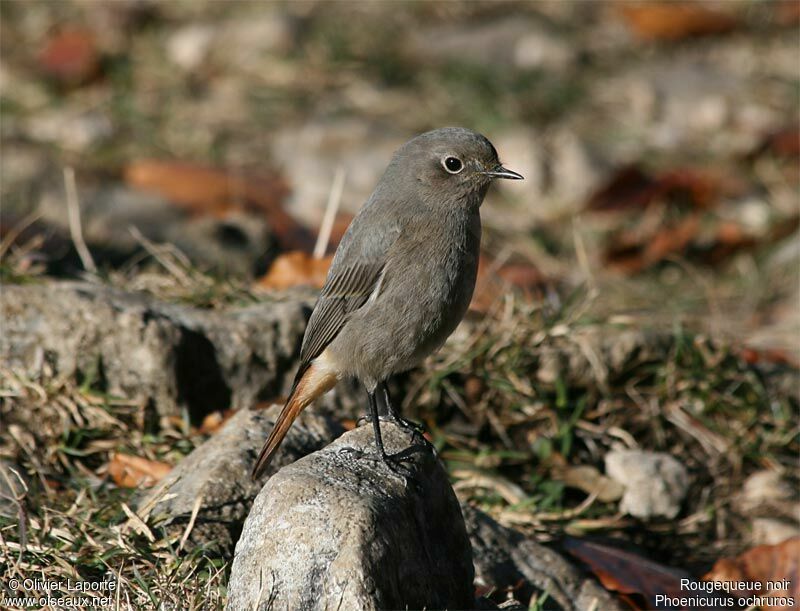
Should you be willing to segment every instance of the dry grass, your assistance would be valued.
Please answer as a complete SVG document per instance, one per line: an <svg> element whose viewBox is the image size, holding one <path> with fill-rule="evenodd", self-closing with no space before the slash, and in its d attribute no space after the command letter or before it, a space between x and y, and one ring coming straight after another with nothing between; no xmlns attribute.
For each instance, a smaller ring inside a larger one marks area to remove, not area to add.
<svg viewBox="0 0 800 611"><path fill-rule="evenodd" d="M6 516L0 517L0 579L6 596L41 596L46 593L41 587L9 589L9 579L35 579L59 582L100 581L118 584L113 594L115 608L131 609L164 608L223 608L227 563L203 547L181 552L178 539L142 523L130 509L137 491L118 488L105 472L110 453L118 451L174 463L191 450L201 437L189 435L179 423L162 422L155 435L142 406L69 384L46 386L18 378L6 370L3 374L1 418L5 425L0 440L0 456L12 457L33 478L18 487L20 495ZM109 592L96 591L87 594L105 598ZM55 591L50 594L56 597L69 594Z"/></svg>

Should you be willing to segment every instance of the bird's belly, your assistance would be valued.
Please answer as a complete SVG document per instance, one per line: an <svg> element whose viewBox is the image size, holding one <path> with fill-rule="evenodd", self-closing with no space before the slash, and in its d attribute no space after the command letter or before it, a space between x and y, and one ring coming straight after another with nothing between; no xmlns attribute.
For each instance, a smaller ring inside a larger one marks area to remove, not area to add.
<svg viewBox="0 0 800 611"><path fill-rule="evenodd" d="M370 380L379 381L399 372L412 368L441 346L461 321L470 303L477 275L478 247L456 250L433 256L420 257L415 268L391 277L384 285L380 294L366 306L357 312L330 346L340 356L337 360L349 362L346 373L356 376L369 385Z"/></svg>

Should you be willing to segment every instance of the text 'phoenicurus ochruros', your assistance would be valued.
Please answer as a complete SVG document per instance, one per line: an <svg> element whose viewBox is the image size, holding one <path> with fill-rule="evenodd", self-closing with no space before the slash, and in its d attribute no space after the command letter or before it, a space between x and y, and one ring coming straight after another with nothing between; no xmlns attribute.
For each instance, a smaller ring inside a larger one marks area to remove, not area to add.
<svg viewBox="0 0 800 611"><path fill-rule="evenodd" d="M522 179L522 175L502 167L494 147L484 136L464 128L443 128L424 133L407 142L395 153L379 183L342 238L304 334L301 350L301 363L288 398L253 468L254 479L266 468L299 412L345 377L355 377L366 387L379 456L392 467L382 443L378 418L378 399L384 402L388 417L405 428L415 426L402 418L390 400L385 381L394 374L413 368L444 343L463 317L471 300L477 275L481 229L479 209L493 178Z"/></svg>

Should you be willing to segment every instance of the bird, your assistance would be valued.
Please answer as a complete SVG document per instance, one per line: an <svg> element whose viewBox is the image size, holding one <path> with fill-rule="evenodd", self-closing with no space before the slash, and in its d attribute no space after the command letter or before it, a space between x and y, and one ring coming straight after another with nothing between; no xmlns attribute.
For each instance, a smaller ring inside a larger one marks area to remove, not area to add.
<svg viewBox="0 0 800 611"><path fill-rule="evenodd" d="M495 179L521 180L523 176L502 166L495 148L485 136L462 127L445 127L422 133L402 145L394 154L379 182L342 237L307 325L300 350L300 364L286 402L252 469L253 480L263 473L297 416L317 398L330 390L343 378L356 378L366 389L378 457L392 468L392 462L383 445L380 428L378 402L382 402L386 417L404 428L417 430L421 427L403 418L388 394L387 379L416 366L444 343L466 313L475 287L480 249L481 229L480 208L489 187Z"/></svg>

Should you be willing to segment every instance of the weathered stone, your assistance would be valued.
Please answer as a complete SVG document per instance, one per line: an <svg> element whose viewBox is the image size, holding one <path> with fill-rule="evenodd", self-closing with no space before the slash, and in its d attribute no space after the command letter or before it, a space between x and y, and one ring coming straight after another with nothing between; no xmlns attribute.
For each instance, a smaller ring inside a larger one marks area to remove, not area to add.
<svg viewBox="0 0 800 611"><path fill-rule="evenodd" d="M201 268L246 277L253 275L267 264L277 245L270 227L263 215L243 210L212 214L192 214L158 195L117 185L97 187L79 186L78 201L81 213L83 237L99 263L117 265L142 251L141 245L132 228L151 241L172 243L194 264ZM42 221L51 230L69 235L68 215L63 184L58 182L42 190L37 209Z"/></svg>
<svg viewBox="0 0 800 611"><path fill-rule="evenodd" d="M513 588L515 597L525 603L537 592L545 592L563 611L579 611L601 609L608 611L621 611L621 607L616 600L593 579L585 576L556 552L541 545L517 531L502 526L481 511L463 504L462 510L472 545L476 586L490 587L500 591Z"/></svg>
<svg viewBox="0 0 800 611"><path fill-rule="evenodd" d="M251 479L250 472L258 454L282 406L275 405L267 409L241 409L219 431L180 462L158 486L141 499L137 506L140 515L149 516L151 522L168 529L173 535L184 531L197 506L197 514L188 539L189 544L215 544L224 557L229 558L251 505L267 478L283 466L323 447L343 431L341 427L325 417L307 412L301 415L292 427L267 471L256 482Z"/></svg>
<svg viewBox="0 0 800 611"><path fill-rule="evenodd" d="M101 383L110 394L150 402L161 415L177 414L185 407L193 421L198 421L209 411L250 406L258 400L279 396L294 373L293 365L305 324L306 310L302 301L264 303L221 311L164 303L142 293L131 293L96 284L77 282L52 282L47 284L9 285L3 288L0 305L4 327L0 343L6 366L31 379L56 378L82 380L93 379Z"/></svg>
<svg viewBox="0 0 800 611"><path fill-rule="evenodd" d="M791 522L784 520L768 518L755 518L752 523L752 530L750 536L751 544L755 546L762 545L777 545L789 539L800 536L800 526L795 522Z"/></svg>
<svg viewBox="0 0 800 611"><path fill-rule="evenodd" d="M229 610L287 608L295 609L470 608L474 604L472 592L473 572L470 548L459 506L443 468L426 448L411 445L411 436L394 425L383 423L383 439L389 453L405 451L409 459L403 463L413 479L408 480L391 472L376 456L372 428L366 425L343 435L335 443L280 470L266 484L255 501L237 546L228 589Z"/></svg>
<svg viewBox="0 0 800 611"><path fill-rule="evenodd" d="M681 504L687 493L690 481L686 467L669 454L656 452L633 450L615 450L608 453L605 458L606 475L626 486L620 507L621 511L642 519L658 516L673 518L679 513Z"/></svg>

